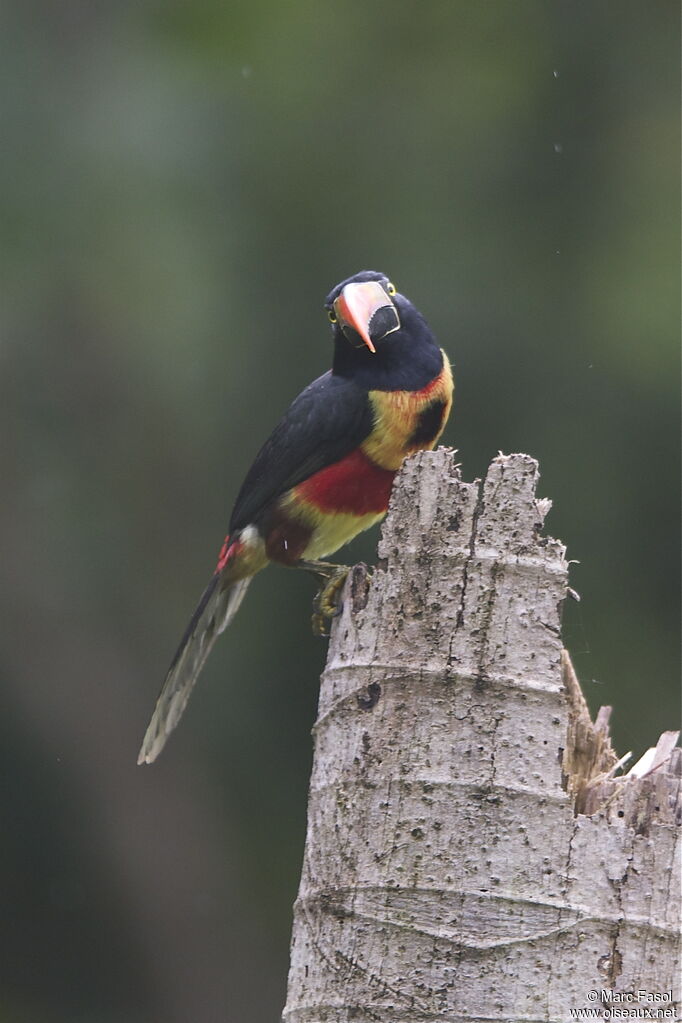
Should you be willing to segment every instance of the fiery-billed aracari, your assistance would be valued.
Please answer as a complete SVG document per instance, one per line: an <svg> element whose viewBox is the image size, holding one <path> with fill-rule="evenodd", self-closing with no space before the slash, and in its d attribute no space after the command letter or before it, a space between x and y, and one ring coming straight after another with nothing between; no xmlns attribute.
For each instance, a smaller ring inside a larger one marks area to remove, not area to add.
<svg viewBox="0 0 682 1023"><path fill-rule="evenodd" d="M324 302L333 331L334 352L332 369L309 385L294 401L259 452L241 487L214 573L197 606L170 667L142 745L138 763L153 762L182 715L192 689L215 640L233 619L253 576L271 561L315 571L328 582L316 599L318 631L324 616L333 614L339 588L349 569L320 561L386 515L393 478L407 454L435 446L451 409L453 385L449 362L420 313L382 273L365 270L335 286Z"/></svg>

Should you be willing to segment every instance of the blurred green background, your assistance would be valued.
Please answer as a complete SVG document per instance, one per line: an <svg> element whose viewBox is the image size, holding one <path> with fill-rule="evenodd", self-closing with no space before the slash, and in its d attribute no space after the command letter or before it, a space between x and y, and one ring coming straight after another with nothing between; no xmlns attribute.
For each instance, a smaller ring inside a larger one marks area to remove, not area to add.
<svg viewBox="0 0 682 1023"><path fill-rule="evenodd" d="M678 719L679 309L679 4L619 1L277 2L30 1L5 5L1 18L3 158L0 164L3 291L0 347L2 436L2 782L0 1023L263 1023L276 1019L284 1001L290 921L302 856L312 726L325 645L309 633L310 579L275 568L256 579L234 629L218 646L180 731L152 770L135 767L137 749L171 654L215 562L237 488L258 447L298 389L329 366L331 344L321 301L332 284L363 267L385 270L424 312L456 365L457 403L445 440L458 448L466 479L482 473L497 450L530 452L542 462L541 494L555 501L546 529L566 541L582 603L565 609L565 632L592 708L613 702L616 746L640 752ZM348 557L372 559L376 534L351 547Z"/></svg>

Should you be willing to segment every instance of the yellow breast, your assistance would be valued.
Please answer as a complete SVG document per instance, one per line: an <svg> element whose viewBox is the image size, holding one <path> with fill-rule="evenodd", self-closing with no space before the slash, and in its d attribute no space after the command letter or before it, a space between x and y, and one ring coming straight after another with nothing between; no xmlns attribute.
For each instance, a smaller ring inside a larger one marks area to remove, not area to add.
<svg viewBox="0 0 682 1023"><path fill-rule="evenodd" d="M452 404L453 380L449 360L443 351L443 368L439 376L424 388L418 391L370 391L369 395L374 411L375 423L371 434L361 445L363 451L374 463L386 469L397 470L407 455L419 450L432 449L441 435L448 418Z"/></svg>

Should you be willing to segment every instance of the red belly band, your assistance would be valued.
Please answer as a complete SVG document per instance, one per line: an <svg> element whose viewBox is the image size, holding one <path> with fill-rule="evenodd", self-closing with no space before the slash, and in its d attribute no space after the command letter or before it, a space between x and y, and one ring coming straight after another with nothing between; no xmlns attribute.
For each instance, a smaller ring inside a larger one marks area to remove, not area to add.
<svg viewBox="0 0 682 1023"><path fill-rule="evenodd" d="M387 510L395 471L379 468L358 448L343 459L319 471L295 488L295 495L325 513L346 513L361 516L369 514L381 514Z"/></svg>

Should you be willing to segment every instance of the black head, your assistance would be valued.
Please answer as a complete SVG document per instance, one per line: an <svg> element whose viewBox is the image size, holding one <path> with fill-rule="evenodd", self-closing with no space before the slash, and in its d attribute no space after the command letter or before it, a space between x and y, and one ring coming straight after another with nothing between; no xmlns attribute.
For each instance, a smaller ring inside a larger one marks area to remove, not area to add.
<svg viewBox="0 0 682 1023"><path fill-rule="evenodd" d="M327 296L325 303L334 334L335 352L333 369L335 373L355 377L369 386L390 389L406 386L412 387L426 375L425 384L438 372L442 364L441 353L426 322L410 301L398 292L389 278L383 273L366 270L358 273L337 285Z"/></svg>
<svg viewBox="0 0 682 1023"><path fill-rule="evenodd" d="M336 335L342 334L349 344L358 348L365 346L374 354L377 345L392 333L399 330L401 325L398 311L393 301L397 291L386 275L373 271L363 271L337 285L327 297L325 305Z"/></svg>

